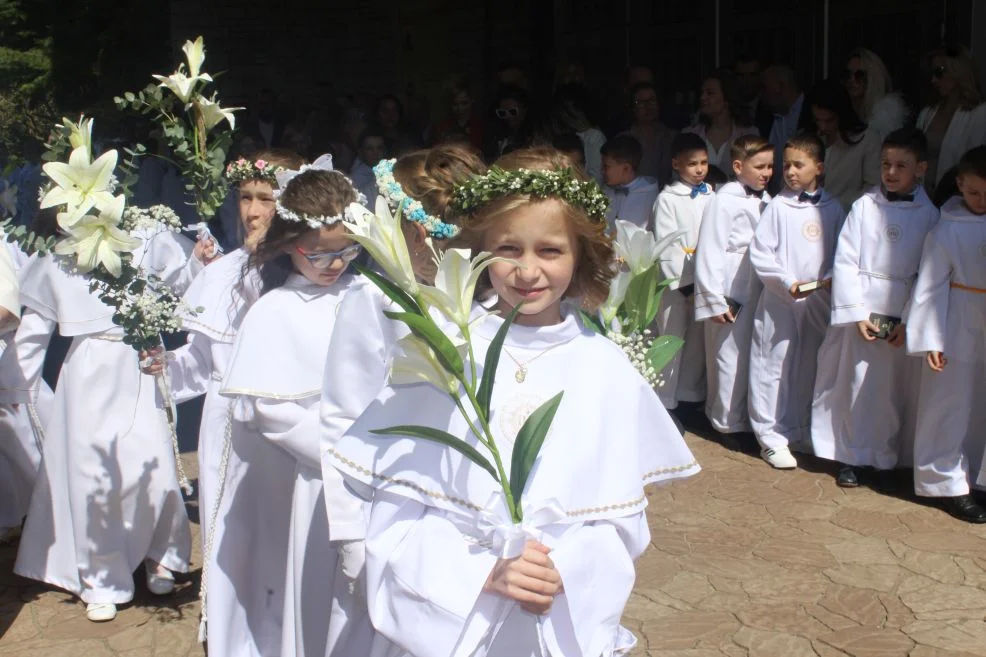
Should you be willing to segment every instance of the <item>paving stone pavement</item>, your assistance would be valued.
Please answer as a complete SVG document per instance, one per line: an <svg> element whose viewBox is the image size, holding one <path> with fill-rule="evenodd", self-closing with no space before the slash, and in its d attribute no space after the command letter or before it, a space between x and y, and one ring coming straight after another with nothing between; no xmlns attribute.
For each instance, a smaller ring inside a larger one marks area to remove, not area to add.
<svg viewBox="0 0 986 657"><path fill-rule="evenodd" d="M986 526L972 526L952 519L933 507L863 488L848 491L837 488L828 465L803 456L803 470L774 472L734 437L712 437L708 439L691 434L686 438L705 470L698 476L649 490L653 545L638 563L638 582L623 621L641 638L635 655L652 657L966 657L986 654ZM0 654L24 657L157 657L200 656L205 652L197 645L199 554L194 555L196 571L180 578L174 598L152 598L138 582L138 596L113 622L99 625L86 621L81 604L68 595L40 587L10 574L16 550L10 546L0 548ZM901 475L900 490L906 493L909 482L906 473ZM187 455L187 468L194 469L194 455Z"/></svg>

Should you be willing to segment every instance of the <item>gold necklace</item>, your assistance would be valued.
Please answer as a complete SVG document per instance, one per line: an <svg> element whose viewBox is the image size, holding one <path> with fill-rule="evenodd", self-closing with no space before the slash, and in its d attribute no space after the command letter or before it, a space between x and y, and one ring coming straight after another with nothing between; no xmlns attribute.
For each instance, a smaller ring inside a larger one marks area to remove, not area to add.
<svg viewBox="0 0 986 657"><path fill-rule="evenodd" d="M526 380L528 372L528 365L553 349L566 344L571 340L556 344L546 348L532 358L523 363L515 357L504 347L503 350L517 366L515 374L515 379L517 383L522 383Z"/></svg>

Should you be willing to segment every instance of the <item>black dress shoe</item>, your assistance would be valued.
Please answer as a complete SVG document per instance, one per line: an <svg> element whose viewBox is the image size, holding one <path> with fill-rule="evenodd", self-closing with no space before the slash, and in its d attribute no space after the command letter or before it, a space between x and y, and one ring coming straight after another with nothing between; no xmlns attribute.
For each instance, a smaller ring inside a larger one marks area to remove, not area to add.
<svg viewBox="0 0 986 657"><path fill-rule="evenodd" d="M967 522L979 524L986 523L986 510L976 502L971 495L966 494L961 496L942 498L942 504L945 510L954 517Z"/></svg>
<svg viewBox="0 0 986 657"><path fill-rule="evenodd" d="M889 492L897 489L897 476L895 470L885 470L875 469L872 474L872 487L877 490L883 492Z"/></svg>
<svg viewBox="0 0 986 657"><path fill-rule="evenodd" d="M838 472L837 479L837 483L839 487L848 488L854 488L859 486L859 483L856 471L851 465L843 468Z"/></svg>

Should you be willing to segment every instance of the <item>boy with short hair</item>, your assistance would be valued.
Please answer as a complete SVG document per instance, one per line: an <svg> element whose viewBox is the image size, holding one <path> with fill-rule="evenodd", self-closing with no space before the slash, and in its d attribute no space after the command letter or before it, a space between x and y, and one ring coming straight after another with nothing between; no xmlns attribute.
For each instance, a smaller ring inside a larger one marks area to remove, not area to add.
<svg viewBox="0 0 986 657"><path fill-rule="evenodd" d="M625 134L613 138L601 148L603 176L605 185L604 192L610 200L610 207L606 215L611 228L615 227L616 219L628 221L642 228L647 228L650 222L652 210L659 191L658 185L653 179L636 175L643 154L640 144L633 136Z"/></svg>
<svg viewBox="0 0 986 657"><path fill-rule="evenodd" d="M750 362L749 413L754 432L761 447L761 457L775 469L793 469L797 464L789 446L808 440L811 426L810 412L818 349L822 342L828 322L830 298L828 290L837 235L845 215L839 201L819 186L824 170L825 146L815 135L800 135L787 140L783 156L785 189L771 201L761 218L749 249L751 265L765 288L756 307Z"/></svg>
<svg viewBox="0 0 986 657"><path fill-rule="evenodd" d="M836 479L841 487L858 487L861 466L888 472L897 465L902 449L906 452L912 431L917 369L904 352L905 328L901 323L918 271L924 239L938 220L938 212L919 183L927 168L927 141L923 133L909 128L892 132L883 143L881 155L881 186L871 189L853 204L839 236L833 268L831 325L819 352L812 413L812 442L816 456L844 463Z"/></svg>
<svg viewBox="0 0 986 657"><path fill-rule="evenodd" d="M386 155L386 136L382 128L371 125L364 129L359 136L357 146L357 156L351 168L350 176L356 189L366 197L369 209L373 209L378 193L375 175L373 169Z"/></svg>
<svg viewBox="0 0 986 657"><path fill-rule="evenodd" d="M773 173L773 148L766 139L755 136L744 136L735 140L731 147L732 168L737 180L726 184L717 192L704 210L695 259L695 321L705 322L704 330L708 387L706 413L713 427L720 433L750 432L747 398L749 382L749 359L753 322L753 311L760 293L760 285L752 271L747 250L763 210L770 198L765 189Z"/></svg>
<svg viewBox="0 0 986 657"><path fill-rule="evenodd" d="M939 498L947 511L957 518L974 523L986 523L986 510L969 495L971 483L986 488L986 470L982 469L984 442L982 427L986 419L984 363L986 359L986 145L967 151L958 164L957 183L961 196L950 199L941 208L941 220L925 240L918 279L914 289L906 327L908 353L925 356L927 364L921 371L914 453L915 492L920 496Z"/></svg>
<svg viewBox="0 0 986 657"><path fill-rule="evenodd" d="M663 384L657 391L666 409L675 409L679 402L702 402L706 397L704 327L694 319L694 257L704 210L714 195L713 190L705 181L709 168L707 146L702 138L693 133L680 133L672 141L672 167L679 179L663 188L654 207L653 229L658 240L680 231L685 231L685 235L662 255L660 266L662 275L672 283L664 291L656 320L658 334L675 336L684 339L684 344L663 372Z"/></svg>

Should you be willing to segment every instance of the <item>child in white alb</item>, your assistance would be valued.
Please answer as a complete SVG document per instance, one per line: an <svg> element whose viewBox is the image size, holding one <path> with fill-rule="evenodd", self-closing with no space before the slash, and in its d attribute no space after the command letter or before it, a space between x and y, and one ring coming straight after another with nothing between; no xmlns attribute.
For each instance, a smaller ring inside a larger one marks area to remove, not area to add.
<svg viewBox="0 0 986 657"><path fill-rule="evenodd" d="M967 522L986 523L986 509L970 495L970 485L986 489L986 471L983 467L985 443L982 430L986 418L984 365L986 361L986 146L979 146L967 152L958 163L957 183L961 196L950 199L941 209L941 221L929 234L925 243L919 274L907 317L907 345L909 353L925 356L927 367L922 368L914 452L914 484L917 495L938 499L950 514Z"/></svg>
<svg viewBox="0 0 986 657"><path fill-rule="evenodd" d="M762 458L777 469L793 469L797 464L789 445L808 441L810 428L810 412L818 349L824 337L830 314L830 297L828 287L836 240L844 215L839 201L819 186L824 170L824 144L812 134L788 139L783 156L785 188L766 208L749 249L752 267L765 288L756 307L750 363L749 413L755 436L760 444Z"/></svg>
<svg viewBox="0 0 986 657"><path fill-rule="evenodd" d="M884 472L894 468L910 448L916 390L917 364L904 353L905 327L901 324L917 273L926 235L938 221L939 214L918 181L926 169L926 140L920 132L905 129L889 134L882 147L882 186L870 190L854 203L839 235L833 267L831 324L819 353L812 413L812 440L815 456L843 463L836 480L841 487L859 486L859 468L868 466Z"/></svg>
<svg viewBox="0 0 986 657"><path fill-rule="evenodd" d="M696 134L681 133L672 141L672 168L677 174L678 180L666 186L660 194L654 207L653 229L658 240L680 231L685 231L685 235L669 247L660 261L662 276L672 281L663 293L657 317L657 331L659 335L672 335L683 339L685 343L662 373L663 381L657 392L666 409L675 409L679 402L703 402L706 397L704 326L695 320L694 302L695 252L704 210L714 195L712 188L705 181L709 165L709 158L705 141Z"/></svg>
<svg viewBox="0 0 986 657"><path fill-rule="evenodd" d="M754 310L762 287L753 272L747 251L763 211L770 199L765 189L773 174L774 148L761 137L743 136L734 141L731 147L733 171L737 179L723 186L708 205L703 216L695 259L695 319L704 323L707 384L706 414L715 430L725 433L750 432L747 396L749 381L749 355L752 336Z"/></svg>

